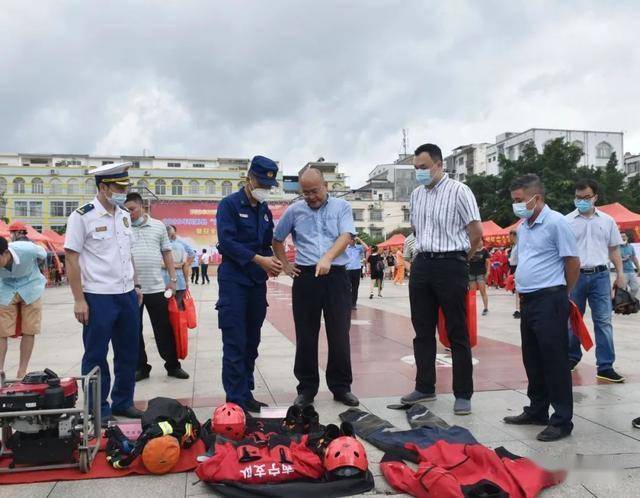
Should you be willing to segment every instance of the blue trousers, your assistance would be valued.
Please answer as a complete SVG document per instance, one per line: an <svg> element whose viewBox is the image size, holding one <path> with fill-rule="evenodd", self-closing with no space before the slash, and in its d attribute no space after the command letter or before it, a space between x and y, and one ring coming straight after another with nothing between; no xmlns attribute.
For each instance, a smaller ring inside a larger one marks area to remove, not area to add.
<svg viewBox="0 0 640 498"><path fill-rule="evenodd" d="M247 286L226 280L219 282L219 299L217 305L219 327L222 331L223 347L222 374L222 380L226 395L226 400L245 407L246 403L251 397L251 392L254 388L254 371L261 335L261 328L266 316L267 303L266 298L266 284Z"/></svg>
<svg viewBox="0 0 640 498"><path fill-rule="evenodd" d="M612 316L611 283L609 271L590 274L581 274L576 285L571 294L571 298L584 315L587 301L590 307L593 321L596 347L596 359L598 372L612 367L615 360L615 352L613 339ZM579 340L570 332L569 338L570 342L569 358L576 361L580 361L582 354Z"/></svg>
<svg viewBox="0 0 640 498"><path fill-rule="evenodd" d="M89 307L89 322L83 329L84 354L82 360L81 370L84 375L97 365L101 369L101 405L102 417L110 416L111 408L107 399L110 391L111 381L107 357L110 341L114 352L114 382L111 391L112 409L117 410L124 410L132 406L135 386L135 375L138 358L139 309L135 290L124 294L84 294Z"/></svg>

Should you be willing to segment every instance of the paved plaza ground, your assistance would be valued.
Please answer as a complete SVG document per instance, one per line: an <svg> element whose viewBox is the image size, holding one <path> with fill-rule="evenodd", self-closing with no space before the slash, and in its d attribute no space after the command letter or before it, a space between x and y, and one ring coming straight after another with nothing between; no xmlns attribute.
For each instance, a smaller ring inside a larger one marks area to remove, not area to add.
<svg viewBox="0 0 640 498"><path fill-rule="evenodd" d="M581 467L570 473L566 482L543 493L543 497L640 497L640 430L632 429L631 420L640 414L640 343L640 315L614 316L618 371L627 377L627 383L614 385L596 381L594 351L586 354L574 375L575 429L570 438L554 443L541 443L534 438L540 428L507 426L500 421L506 415L519 413L526 402L526 381L520 355L519 322L512 317L515 297L501 290L491 290L490 295L490 313L479 317L479 344L475 349L473 415L454 417L449 357L443 349L439 350L437 400L426 405L435 413L450 423L468 428L480 442L491 447L504 446L513 453L529 457L550 467ZM361 398L361 407L403 428L408 428L404 413L389 410L385 407L413 388L412 342L413 332L410 324L407 286L386 285L383 298L368 299L367 279L361 289L358 310L353 313L351 338L354 379L353 391ZM192 292L199 306L199 328L190 333L189 356L182 366L192 375L187 381L167 377L153 341L149 321L145 313L145 334L152 370L150 378L136 386L136 405L144 409L147 400L159 395L173 397L194 406L201 422L209 418L215 406L225 400L220 378L221 360L221 339L214 307L217 297L217 287L213 278L209 286L194 286ZM288 406L294 398L296 382L293 376L294 336L290 298L290 281L286 276L269 283L269 310L257 364L255 397L273 405ZM180 497L212 494L192 473L161 476L146 476L26 485L0 486L0 498L39 497ZM82 353L81 328L73 317L71 292L66 286L46 290L42 336L38 336L31 365L32 369L51 368L59 374L79 374ZM324 382L315 403L323 423L338 423L338 414L347 408L334 402ZM371 471L375 474L376 487L369 495L397 495L380 475L379 464L382 453L367 444ZM6 370L12 377L17 367L17 341L11 340ZM321 362L326 362L326 342L321 340Z"/></svg>

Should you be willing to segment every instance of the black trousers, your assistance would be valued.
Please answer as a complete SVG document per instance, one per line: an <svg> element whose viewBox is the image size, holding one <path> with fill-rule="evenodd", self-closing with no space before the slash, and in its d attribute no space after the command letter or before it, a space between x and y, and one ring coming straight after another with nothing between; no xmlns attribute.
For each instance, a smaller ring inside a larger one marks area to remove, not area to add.
<svg viewBox="0 0 640 498"><path fill-rule="evenodd" d="M210 283L210 280L208 274L208 264L201 264L200 266L201 272L202 284L204 284L206 278L206 284Z"/></svg>
<svg viewBox="0 0 640 498"><path fill-rule="evenodd" d="M523 361L529 383L527 393L530 400L530 406L524 408L525 412L538 419L546 420L548 416L549 406L553 406L554 412L549 421L550 425L571 429L573 412L572 381L568 357L569 342L568 337L569 298L565 286L553 291L547 289L527 294L521 294L521 332Z"/></svg>
<svg viewBox="0 0 640 498"><path fill-rule="evenodd" d="M180 364L177 358L175 343L173 332L169 319L167 300L162 293L143 294L143 303L140 307L139 348L138 369L145 370L150 370L151 368L148 362L143 334L143 328L142 321L144 308L146 308L150 318L153 330L155 341L160 355L165 362L165 367L168 371L174 369L179 368Z"/></svg>
<svg viewBox="0 0 640 498"><path fill-rule="evenodd" d="M191 268L191 283L199 284L199 271L200 270L199 266L196 266Z"/></svg>
<svg viewBox="0 0 640 498"><path fill-rule="evenodd" d="M351 286L351 302L352 306L356 306L358 297L358 291L362 272L361 268L357 270L348 270L348 273Z"/></svg>
<svg viewBox="0 0 640 498"><path fill-rule="evenodd" d="M349 279L345 267L333 267L328 275L315 278L315 267L302 267L300 275L293 280L292 303L296 335L296 351L294 373L299 382L297 389L297 393L312 396L317 394L319 386L318 357L318 341L322 315L324 315L328 346L328 358L326 372L326 378L329 389L335 394L341 394L350 391L352 380L349 333L351 318L351 295Z"/></svg>
<svg viewBox="0 0 640 498"><path fill-rule="evenodd" d="M413 342L416 365L416 390L425 393L435 393L436 371L435 363L436 355L436 339L435 335L438 318L438 307L442 308L446 321L447 333L451 347L453 374L453 391L456 398L470 399L473 392L472 359L466 320L466 298L468 290L468 262L457 259L430 259L419 254L412 263L409 287L411 317L416 336Z"/></svg>

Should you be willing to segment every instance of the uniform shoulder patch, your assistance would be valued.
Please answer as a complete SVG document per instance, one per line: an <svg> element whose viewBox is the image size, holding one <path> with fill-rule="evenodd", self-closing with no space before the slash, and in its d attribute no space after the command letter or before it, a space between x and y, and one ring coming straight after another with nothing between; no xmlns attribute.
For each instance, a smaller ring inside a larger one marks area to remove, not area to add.
<svg viewBox="0 0 640 498"><path fill-rule="evenodd" d="M95 207L92 203L88 203L80 207L75 211L81 215L83 215L89 212L95 208Z"/></svg>

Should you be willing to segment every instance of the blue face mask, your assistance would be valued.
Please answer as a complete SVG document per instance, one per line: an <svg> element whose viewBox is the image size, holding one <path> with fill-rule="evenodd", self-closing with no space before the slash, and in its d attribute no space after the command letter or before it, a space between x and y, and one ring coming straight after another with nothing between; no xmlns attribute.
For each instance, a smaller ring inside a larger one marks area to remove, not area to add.
<svg viewBox="0 0 640 498"><path fill-rule="evenodd" d="M428 169L416 169L415 174L417 182L422 185L428 185L431 183L432 179L432 175L430 170Z"/></svg>
<svg viewBox="0 0 640 498"><path fill-rule="evenodd" d="M527 219L531 217L534 212L534 208L528 210L527 205L536 197L534 196L526 202L514 203L512 205L513 211L516 216L523 219Z"/></svg>
<svg viewBox="0 0 640 498"><path fill-rule="evenodd" d="M577 209L578 209L579 213L586 213L592 209L593 207L593 203L591 199L574 199L574 204Z"/></svg>
<svg viewBox="0 0 640 498"><path fill-rule="evenodd" d="M127 194L125 193L112 193L112 196L108 199L111 204L115 206L122 207L124 206L126 200Z"/></svg>

